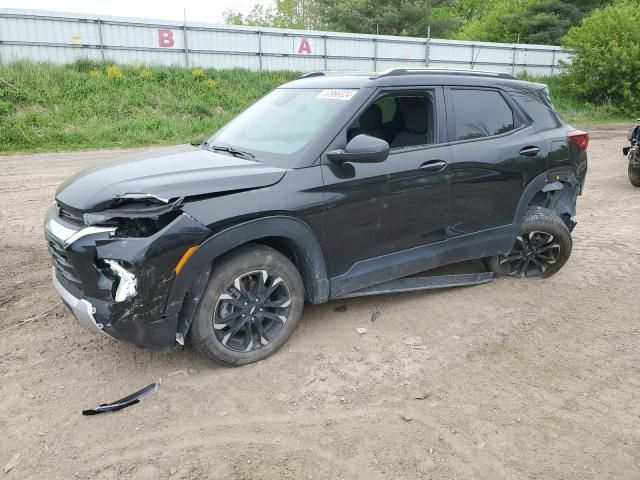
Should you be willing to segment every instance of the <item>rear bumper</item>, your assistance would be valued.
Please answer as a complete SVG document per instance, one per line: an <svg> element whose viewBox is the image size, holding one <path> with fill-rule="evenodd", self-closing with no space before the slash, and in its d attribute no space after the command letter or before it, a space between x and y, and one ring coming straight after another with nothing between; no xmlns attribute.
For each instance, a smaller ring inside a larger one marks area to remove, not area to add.
<svg viewBox="0 0 640 480"><path fill-rule="evenodd" d="M64 288L62 284L58 281L55 268L52 268L52 279L54 287L63 301L70 309L80 324L92 330L104 333L104 325L97 322L94 316L96 310L91 303L84 299L79 299Z"/></svg>

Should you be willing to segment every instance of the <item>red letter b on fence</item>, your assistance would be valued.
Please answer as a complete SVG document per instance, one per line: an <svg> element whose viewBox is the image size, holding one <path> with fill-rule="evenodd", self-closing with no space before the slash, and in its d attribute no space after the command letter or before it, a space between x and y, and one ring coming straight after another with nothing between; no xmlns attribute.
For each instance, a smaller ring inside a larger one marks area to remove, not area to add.
<svg viewBox="0 0 640 480"><path fill-rule="evenodd" d="M168 48L173 47L174 45L173 31L168 29L158 29L158 37L159 47Z"/></svg>

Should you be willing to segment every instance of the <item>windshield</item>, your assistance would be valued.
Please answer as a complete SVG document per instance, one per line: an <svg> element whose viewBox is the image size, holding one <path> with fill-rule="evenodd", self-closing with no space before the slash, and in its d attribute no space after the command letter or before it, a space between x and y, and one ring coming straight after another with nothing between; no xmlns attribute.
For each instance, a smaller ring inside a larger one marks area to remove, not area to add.
<svg viewBox="0 0 640 480"><path fill-rule="evenodd" d="M294 155L308 145L319 132L333 120L355 94L358 90L330 89L276 89L248 108L209 140L210 145L228 146L254 154L260 160L273 160L281 166L291 166L296 160Z"/></svg>

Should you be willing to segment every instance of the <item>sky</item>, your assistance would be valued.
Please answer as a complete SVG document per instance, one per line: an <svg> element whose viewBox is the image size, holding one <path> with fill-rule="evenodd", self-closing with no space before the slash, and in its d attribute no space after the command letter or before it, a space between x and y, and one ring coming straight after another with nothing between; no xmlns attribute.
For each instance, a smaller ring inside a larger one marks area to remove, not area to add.
<svg viewBox="0 0 640 480"><path fill-rule="evenodd" d="M187 20L209 23L221 23L223 19L223 12L229 9L238 10L244 13L248 12L254 4L272 5L272 0L52 0L0 0L0 8L8 8L29 9L122 16L174 20L183 20L183 9L186 8Z"/></svg>

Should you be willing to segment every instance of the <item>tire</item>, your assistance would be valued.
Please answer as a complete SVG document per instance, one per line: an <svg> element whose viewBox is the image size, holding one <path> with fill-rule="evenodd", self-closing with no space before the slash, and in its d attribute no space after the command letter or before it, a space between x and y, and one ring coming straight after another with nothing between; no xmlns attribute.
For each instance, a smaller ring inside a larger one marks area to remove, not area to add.
<svg viewBox="0 0 640 480"><path fill-rule="evenodd" d="M635 165L633 165L630 161L628 168L628 174L629 180L632 185L636 187L640 187L640 162Z"/></svg>
<svg viewBox="0 0 640 480"><path fill-rule="evenodd" d="M552 210L540 207L531 207L526 213L518 236L513 251L508 254L491 257L488 262L490 268L496 276L533 277L541 277L545 278L553 275L559 271L569 259L572 248L572 238L569 229L560 217Z"/></svg>
<svg viewBox="0 0 640 480"><path fill-rule="evenodd" d="M239 248L214 263L211 277L200 302L189 335L191 344L197 351L215 362L230 366L244 365L262 360L277 351L290 337L300 321L304 303L304 286L298 270L288 258L273 248L258 244L249 244Z"/></svg>

